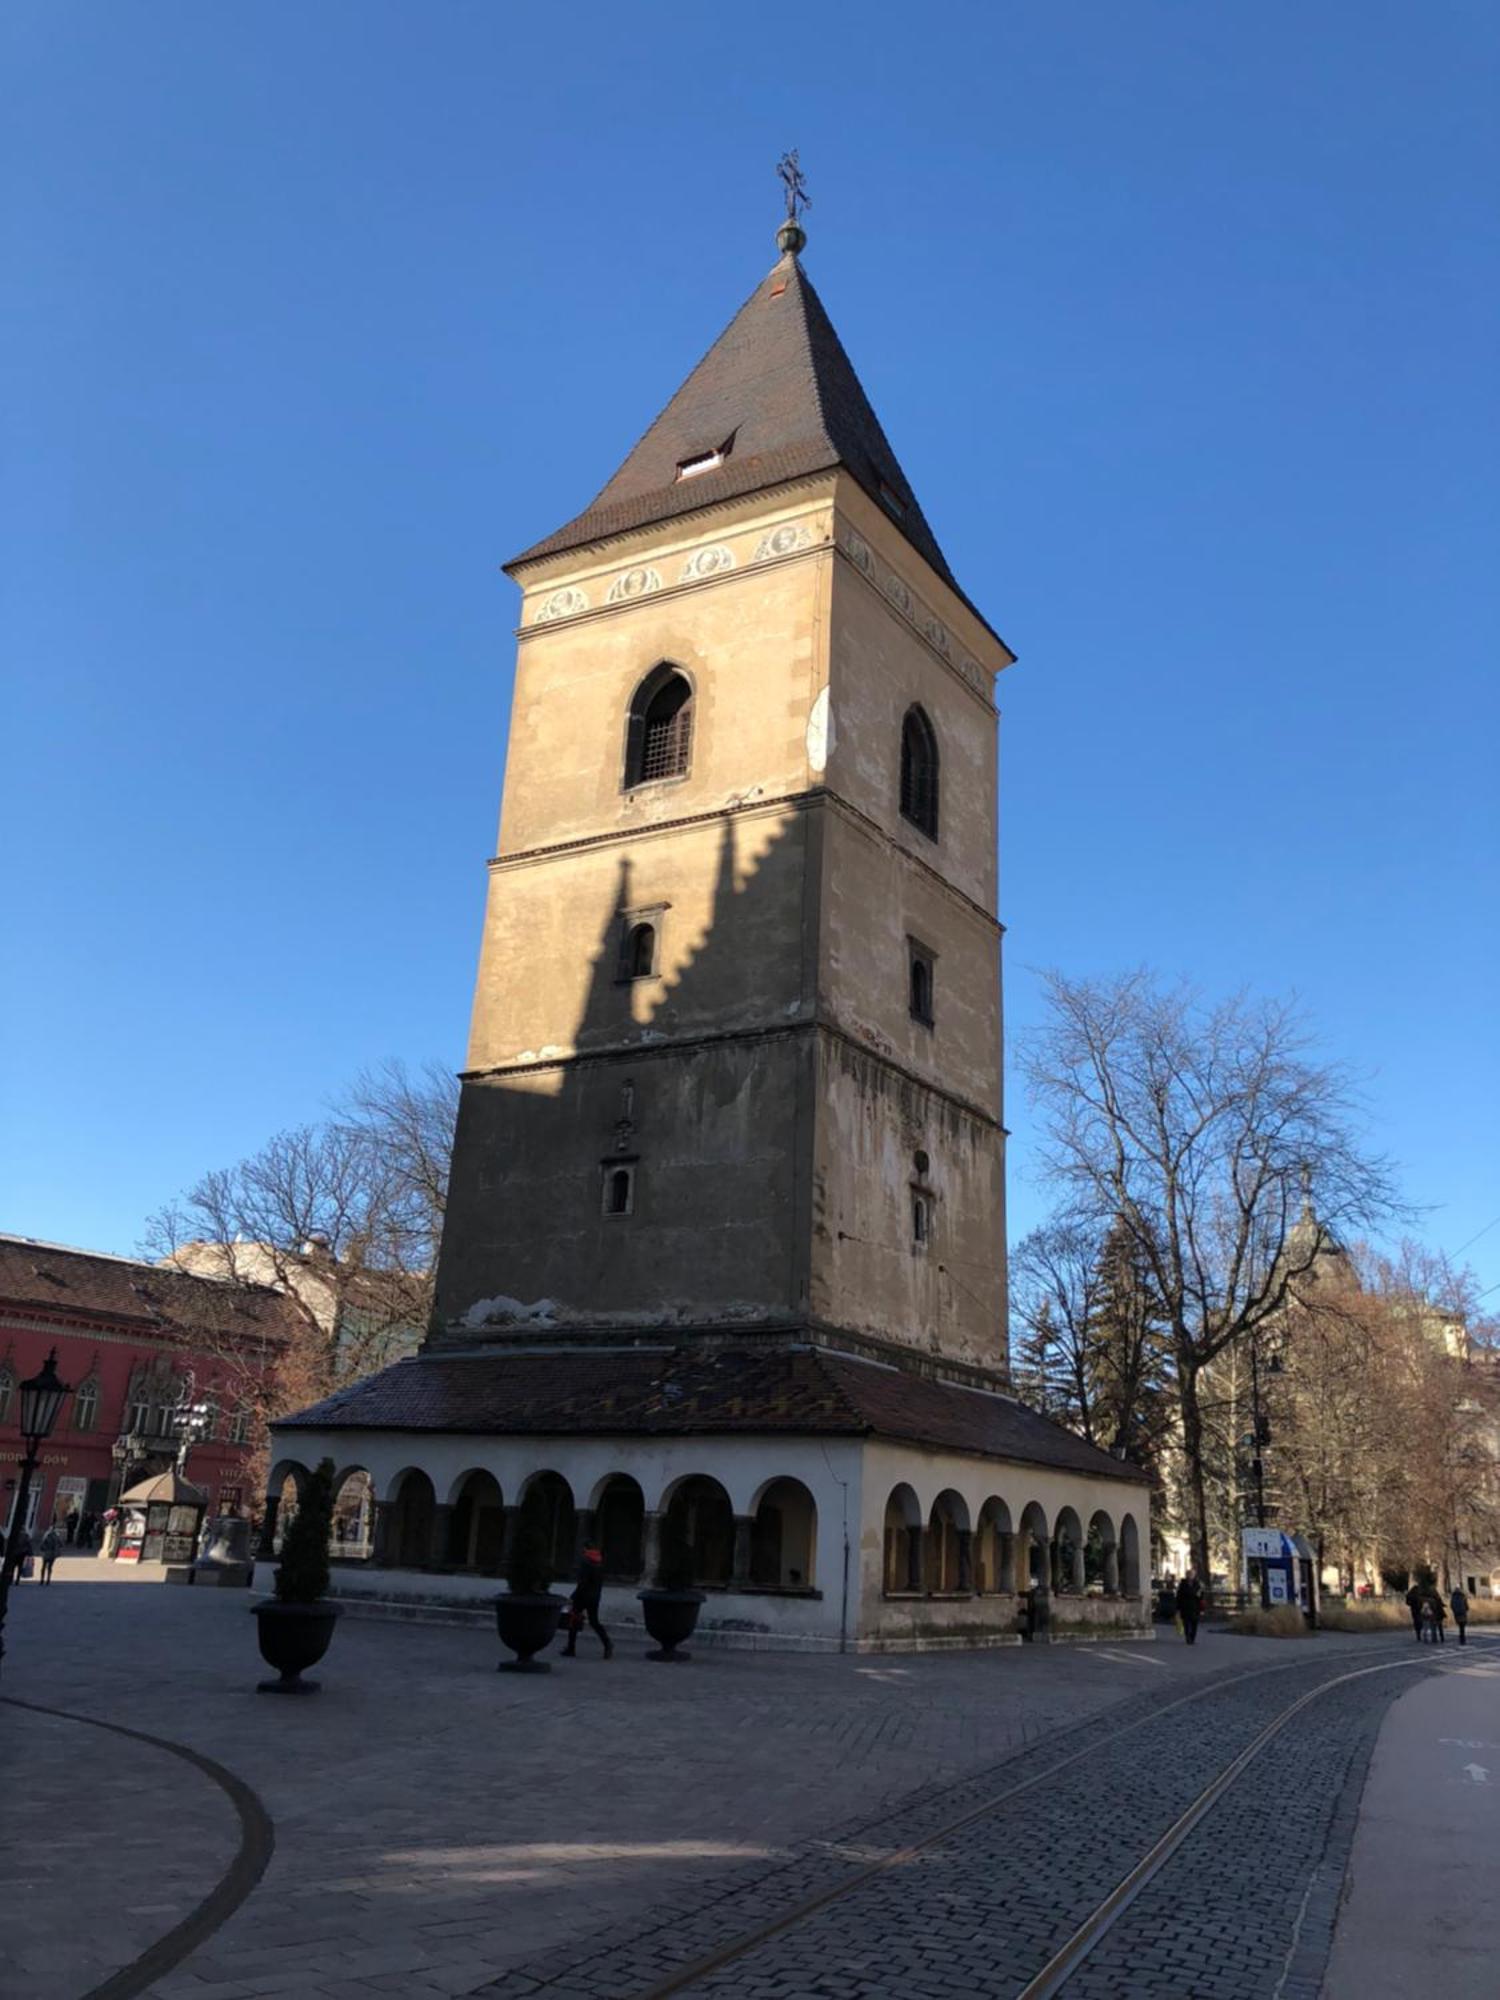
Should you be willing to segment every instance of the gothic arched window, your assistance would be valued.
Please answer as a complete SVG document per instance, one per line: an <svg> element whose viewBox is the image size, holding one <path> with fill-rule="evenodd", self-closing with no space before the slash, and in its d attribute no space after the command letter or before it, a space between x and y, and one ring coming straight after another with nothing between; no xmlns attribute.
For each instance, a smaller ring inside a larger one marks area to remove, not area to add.
<svg viewBox="0 0 1500 2000"><path fill-rule="evenodd" d="M14 1390L14 1377L9 1368L0 1368L0 1423L8 1418Z"/></svg>
<svg viewBox="0 0 1500 2000"><path fill-rule="evenodd" d="M73 1428L81 1433L94 1430L97 1424L99 1400L99 1385L97 1380L91 1377L82 1383L76 1391L74 1407Z"/></svg>
<svg viewBox="0 0 1500 2000"><path fill-rule="evenodd" d="M690 762L693 722L693 688L685 675L665 662L648 675L637 690L630 708L625 777L625 789L686 774Z"/></svg>
<svg viewBox="0 0 1500 2000"><path fill-rule="evenodd" d="M939 753L936 735L928 716L920 706L914 705L906 712L902 727L900 780L900 812L905 818L934 840L938 837L939 813Z"/></svg>

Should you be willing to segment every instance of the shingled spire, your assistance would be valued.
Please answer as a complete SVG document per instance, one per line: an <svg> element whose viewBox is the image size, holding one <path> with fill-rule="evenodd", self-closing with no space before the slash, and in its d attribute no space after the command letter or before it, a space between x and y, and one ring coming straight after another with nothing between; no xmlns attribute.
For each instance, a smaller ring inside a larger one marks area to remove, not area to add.
<svg viewBox="0 0 1500 2000"><path fill-rule="evenodd" d="M795 248L788 249L588 508L562 528L515 558L508 568L841 466L883 507L918 552L954 590L959 588L820 299L799 263ZM798 226L791 233L799 246L804 234Z"/></svg>

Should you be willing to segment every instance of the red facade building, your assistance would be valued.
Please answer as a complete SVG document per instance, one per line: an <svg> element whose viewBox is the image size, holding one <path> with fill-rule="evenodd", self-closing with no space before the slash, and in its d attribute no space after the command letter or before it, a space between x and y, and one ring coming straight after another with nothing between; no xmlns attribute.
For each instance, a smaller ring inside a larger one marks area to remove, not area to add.
<svg viewBox="0 0 1500 2000"><path fill-rule="evenodd" d="M124 1487L174 1464L184 1407L206 1404L200 1439L192 1445L186 1476L207 1491L214 1509L248 1511L259 1497L247 1486L245 1467L255 1448L255 1386L276 1364L299 1325L296 1308L272 1288L208 1278L121 1257L72 1249L24 1237L0 1234L0 1527L9 1535L18 1494L21 1445L18 1388L56 1348L58 1373L72 1390L53 1435L42 1448L32 1487L27 1525L35 1537L54 1519L102 1513Z"/></svg>

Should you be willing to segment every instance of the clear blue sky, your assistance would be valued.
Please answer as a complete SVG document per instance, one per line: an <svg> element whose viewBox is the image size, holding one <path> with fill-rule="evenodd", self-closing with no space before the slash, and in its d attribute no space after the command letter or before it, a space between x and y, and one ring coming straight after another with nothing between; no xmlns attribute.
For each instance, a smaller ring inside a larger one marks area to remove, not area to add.
<svg viewBox="0 0 1500 2000"><path fill-rule="evenodd" d="M1496 388L1499 15L1491 1L1035 5L519 8L482 0L11 0L3 35L4 594L6 836L3 1228L129 1251L158 1201L320 1107L355 1069L390 1055L460 1063L504 750L516 599L497 565L587 500L774 257L778 152L798 144L814 195L807 262L961 579L1022 657L1003 683L1003 886L1012 1027L1035 1018L1034 967L1102 972L1135 964L1303 996L1330 1046L1368 1074L1375 1138L1398 1158L1431 1240L1453 1250L1498 1213ZM1018 1094L1012 1200L1018 1230L1041 1212ZM1500 1227L1470 1253L1486 1284L1500 1280Z"/></svg>

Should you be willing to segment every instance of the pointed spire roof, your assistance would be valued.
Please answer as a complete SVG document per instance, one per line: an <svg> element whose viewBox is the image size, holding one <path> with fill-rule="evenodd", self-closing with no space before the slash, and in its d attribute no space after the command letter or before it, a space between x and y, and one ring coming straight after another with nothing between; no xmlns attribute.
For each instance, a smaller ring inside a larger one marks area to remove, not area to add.
<svg viewBox="0 0 1500 2000"><path fill-rule="evenodd" d="M793 249L787 250L588 508L559 530L522 553L508 568L818 472L842 467L886 510L912 545L954 590L960 589L831 322ZM721 452L723 461L683 478L681 467Z"/></svg>

